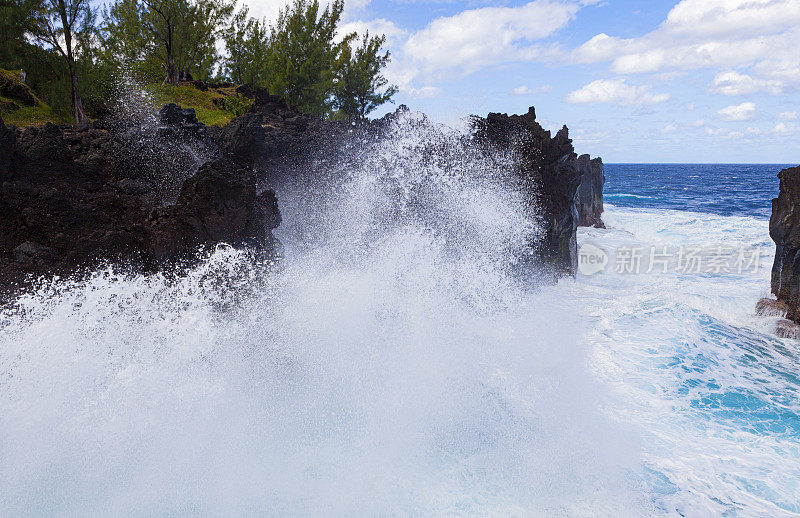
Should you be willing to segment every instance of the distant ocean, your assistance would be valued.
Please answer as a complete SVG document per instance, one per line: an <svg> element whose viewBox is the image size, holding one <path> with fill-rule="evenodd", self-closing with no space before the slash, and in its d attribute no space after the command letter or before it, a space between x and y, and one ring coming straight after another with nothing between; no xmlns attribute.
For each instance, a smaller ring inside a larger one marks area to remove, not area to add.
<svg viewBox="0 0 800 518"><path fill-rule="evenodd" d="M777 173L782 169L798 165L764 164L606 164L605 201L621 207L660 208L694 211L722 215L752 216L769 218L771 211L771 199L777 196L778 188Z"/></svg>

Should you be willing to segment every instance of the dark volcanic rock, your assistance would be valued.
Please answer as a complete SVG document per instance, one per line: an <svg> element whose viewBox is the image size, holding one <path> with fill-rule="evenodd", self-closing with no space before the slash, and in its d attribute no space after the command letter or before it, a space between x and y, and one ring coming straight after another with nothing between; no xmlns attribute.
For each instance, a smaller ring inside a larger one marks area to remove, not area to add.
<svg viewBox="0 0 800 518"><path fill-rule="evenodd" d="M36 100L31 91L29 86L21 81L18 75L8 72L0 72L0 95L7 98L19 101L22 105L33 106L36 104Z"/></svg>
<svg viewBox="0 0 800 518"><path fill-rule="evenodd" d="M274 244L271 230L277 227L281 220L273 191L266 191L260 196L256 195L255 183L250 174L233 163L223 160L217 160L203 165L197 173L186 181L175 206L158 223L152 253L157 260L167 260L187 250L192 250L201 245L208 245L224 242L236 246L245 246L268 248Z"/></svg>
<svg viewBox="0 0 800 518"><path fill-rule="evenodd" d="M0 124L0 278L5 294L24 285L29 275L69 274L84 266L89 267L99 261L122 261L150 271L165 263L194 253L201 246L224 242L236 246L256 247L269 252L274 244L271 232L281 221L273 191L259 192L253 173L224 157L205 159L195 151L197 145L212 145L203 136L207 129L197 121L193 111L168 106L160 113L161 129L171 137L145 139L140 129L99 121L84 129L49 124L39 128L14 129ZM157 174L173 176L170 164L184 176L167 179L177 185L174 199L163 195L168 182Z"/></svg>
<svg viewBox="0 0 800 518"><path fill-rule="evenodd" d="M780 180L779 195L772 202L772 213L769 226L771 237L776 244L776 250L771 279L771 289L779 301L784 302L788 307L787 318L795 322L800 322L800 313L797 308L800 303L800 166L794 168L784 169L777 175Z"/></svg>
<svg viewBox="0 0 800 518"><path fill-rule="evenodd" d="M405 107L379 120L354 124L325 121L301 112L263 89L238 88L238 92L253 99L252 110L222 128L208 128L198 121L194 112L169 104L148 120L100 120L83 129L48 124L40 128L17 129L0 124L0 274L6 293L30 275L67 274L100 261L122 261L149 271L194 253L199 247L223 243L274 252L277 245L271 231L282 223L275 192L287 182L317 177L359 158L350 151L356 142L379 141L395 119L407 111ZM574 273L577 259L576 228L579 222L578 206L587 210L586 221L596 225L602 208L602 162L576 156L566 126L554 136L537 124L533 108L525 116L493 114L475 119L474 134L463 138L484 143L487 155L498 151L515 157L513 174L543 224L544 238L534 244L540 261L561 275ZM582 178L588 176L588 198L577 192Z"/></svg>
<svg viewBox="0 0 800 518"><path fill-rule="evenodd" d="M541 261L552 268L558 275L574 275L577 265L577 250L576 229L579 223L579 217L576 205L576 197L582 176L582 163L585 169L590 170L592 162L577 159L566 125L553 137L536 122L535 110L532 106L526 114L521 116L490 113L486 119L476 118L477 135L502 148L513 150L517 156L518 170L523 188L527 190L534 210L541 215L546 237L535 246Z"/></svg>
<svg viewBox="0 0 800 518"><path fill-rule="evenodd" d="M15 136L13 130L5 125L1 117L0 118L0 182L2 182L12 169L12 163L15 146Z"/></svg>
<svg viewBox="0 0 800 518"><path fill-rule="evenodd" d="M577 190L575 203L578 213L578 226L592 226L598 228L605 228L601 218L603 210L603 188L605 180L602 158L590 159L590 155L581 155L576 162L581 174L581 181Z"/></svg>
<svg viewBox="0 0 800 518"><path fill-rule="evenodd" d="M161 129L165 130L167 135L173 134L176 130L186 135L201 139L205 137L206 133L206 126L200 123L193 108L184 109L173 102L164 106L159 112L160 122L166 126Z"/></svg>
<svg viewBox="0 0 800 518"><path fill-rule="evenodd" d="M783 318L787 315L789 308L787 304L775 299L763 298L756 304L756 313L761 316L778 316Z"/></svg>

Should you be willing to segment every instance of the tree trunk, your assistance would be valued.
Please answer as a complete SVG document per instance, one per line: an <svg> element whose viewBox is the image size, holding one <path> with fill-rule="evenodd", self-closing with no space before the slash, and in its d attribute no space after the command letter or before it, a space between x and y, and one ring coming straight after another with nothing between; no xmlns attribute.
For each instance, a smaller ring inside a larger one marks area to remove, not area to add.
<svg viewBox="0 0 800 518"><path fill-rule="evenodd" d="M179 73L173 61L170 55L166 69L166 76L165 83L173 85L178 85L179 81Z"/></svg>
<svg viewBox="0 0 800 518"><path fill-rule="evenodd" d="M88 124L89 120L84 111L79 93L76 67L72 44L72 34L74 19L70 20L67 14L67 8L64 0L59 0L57 6L61 20L65 42L66 52L62 51L62 55L65 59L70 76L71 88L71 98L76 127L82 127ZM59 47L57 40L52 41L55 46Z"/></svg>
<svg viewBox="0 0 800 518"><path fill-rule="evenodd" d="M173 85L178 85L179 79L179 73L173 57L173 27L168 27L168 35L165 48L167 60L166 67L166 74L165 83Z"/></svg>
<svg viewBox="0 0 800 518"><path fill-rule="evenodd" d="M76 127L83 127L89 124L89 120L85 113L82 103L78 88L77 75L74 64L70 65L70 74L72 94L72 104L75 120Z"/></svg>

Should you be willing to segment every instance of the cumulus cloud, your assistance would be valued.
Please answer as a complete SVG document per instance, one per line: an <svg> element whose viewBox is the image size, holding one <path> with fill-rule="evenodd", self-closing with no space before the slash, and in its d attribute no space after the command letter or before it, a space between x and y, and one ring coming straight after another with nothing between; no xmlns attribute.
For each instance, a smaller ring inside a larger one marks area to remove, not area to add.
<svg viewBox="0 0 800 518"><path fill-rule="evenodd" d="M408 35L408 31L399 27L393 22L384 18L369 20L353 20L342 24L339 29L339 35L342 36L350 33L355 32L360 36L367 32L372 36L381 35L386 35L387 46L391 47L404 40Z"/></svg>
<svg viewBox="0 0 800 518"><path fill-rule="evenodd" d="M286 0L246 0L242 3L248 7L250 16L260 19L265 18L269 24L273 22L277 19L280 8L284 8L287 3Z"/></svg>
<svg viewBox="0 0 800 518"><path fill-rule="evenodd" d="M800 37L800 2L796 0L682 0L670 11L666 19L657 29L638 38L619 38L603 33L595 36L573 51L572 56L575 61L588 63L610 61L613 72L623 74L657 72L665 70L708 68L752 67L759 79L732 78L736 84L721 86L724 91L750 90L754 89L772 91L800 85L800 54L795 50Z"/></svg>
<svg viewBox="0 0 800 518"><path fill-rule="evenodd" d="M773 80L757 79L745 74L742 74L735 71L727 71L716 75L711 88L713 92L731 96L751 94L762 91L768 92L776 95L782 93L783 85L781 82Z"/></svg>
<svg viewBox="0 0 800 518"><path fill-rule="evenodd" d="M441 96L444 92L440 87L432 86L424 86L420 88L415 88L411 86L407 86L403 89L403 93L408 97L412 99L416 99L431 98Z"/></svg>
<svg viewBox="0 0 800 518"><path fill-rule="evenodd" d="M553 87L549 85L543 85L532 89L526 85L522 85L513 89L509 92L511 95L520 96L524 96L540 94L549 92Z"/></svg>
<svg viewBox="0 0 800 518"><path fill-rule="evenodd" d="M756 104L752 102L745 102L738 105L732 105L717 111L717 113L723 120L730 121L745 121L753 119L756 114Z"/></svg>
<svg viewBox="0 0 800 518"><path fill-rule="evenodd" d="M637 86L628 84L624 78L616 79L602 79L594 81L567 95L565 101L574 104L612 104L622 106L637 106L650 105L664 102L668 100L670 96L664 93L657 94L651 93L651 87L645 85Z"/></svg>
<svg viewBox="0 0 800 518"><path fill-rule="evenodd" d="M795 132L796 128L794 124L790 122L781 122L774 127L772 131L777 134L782 135L787 135L791 134Z"/></svg>
<svg viewBox="0 0 800 518"><path fill-rule="evenodd" d="M782 119L787 120L796 120L798 117L798 113L795 111L788 111L780 113L779 117Z"/></svg>
<svg viewBox="0 0 800 518"><path fill-rule="evenodd" d="M243 0L242 4L248 6L250 16L260 19L263 18L269 23L274 23L277 19L279 11L292 1L290 0ZM347 20L352 18L371 2L369 0L347 0L345 3L345 10L343 14L343 19ZM332 0L320 0L320 8L323 9L332 3Z"/></svg>
<svg viewBox="0 0 800 518"><path fill-rule="evenodd" d="M549 36L566 25L581 7L580 2L548 0L535 0L519 7L488 7L463 11L453 16L437 18L421 30L411 35L404 46L404 56L418 64L424 71L431 72L457 68L466 73L473 72L481 68L506 62L534 60L543 57L547 51L533 42Z"/></svg>

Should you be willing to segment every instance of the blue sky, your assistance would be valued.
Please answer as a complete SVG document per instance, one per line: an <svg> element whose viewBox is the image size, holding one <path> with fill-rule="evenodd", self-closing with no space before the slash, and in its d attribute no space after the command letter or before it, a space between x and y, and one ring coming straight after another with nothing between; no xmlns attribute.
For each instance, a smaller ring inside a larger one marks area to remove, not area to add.
<svg viewBox="0 0 800 518"><path fill-rule="evenodd" d="M524 113L533 104L542 125L554 130L567 123L578 151L601 156L608 162L747 162L800 163L800 0L535 0L531 2L496 1L346 0L343 29L386 33L393 59L386 76L401 89L395 100L445 123L455 123L468 115L490 112ZM252 13L272 20L284 0L247 0Z"/></svg>

